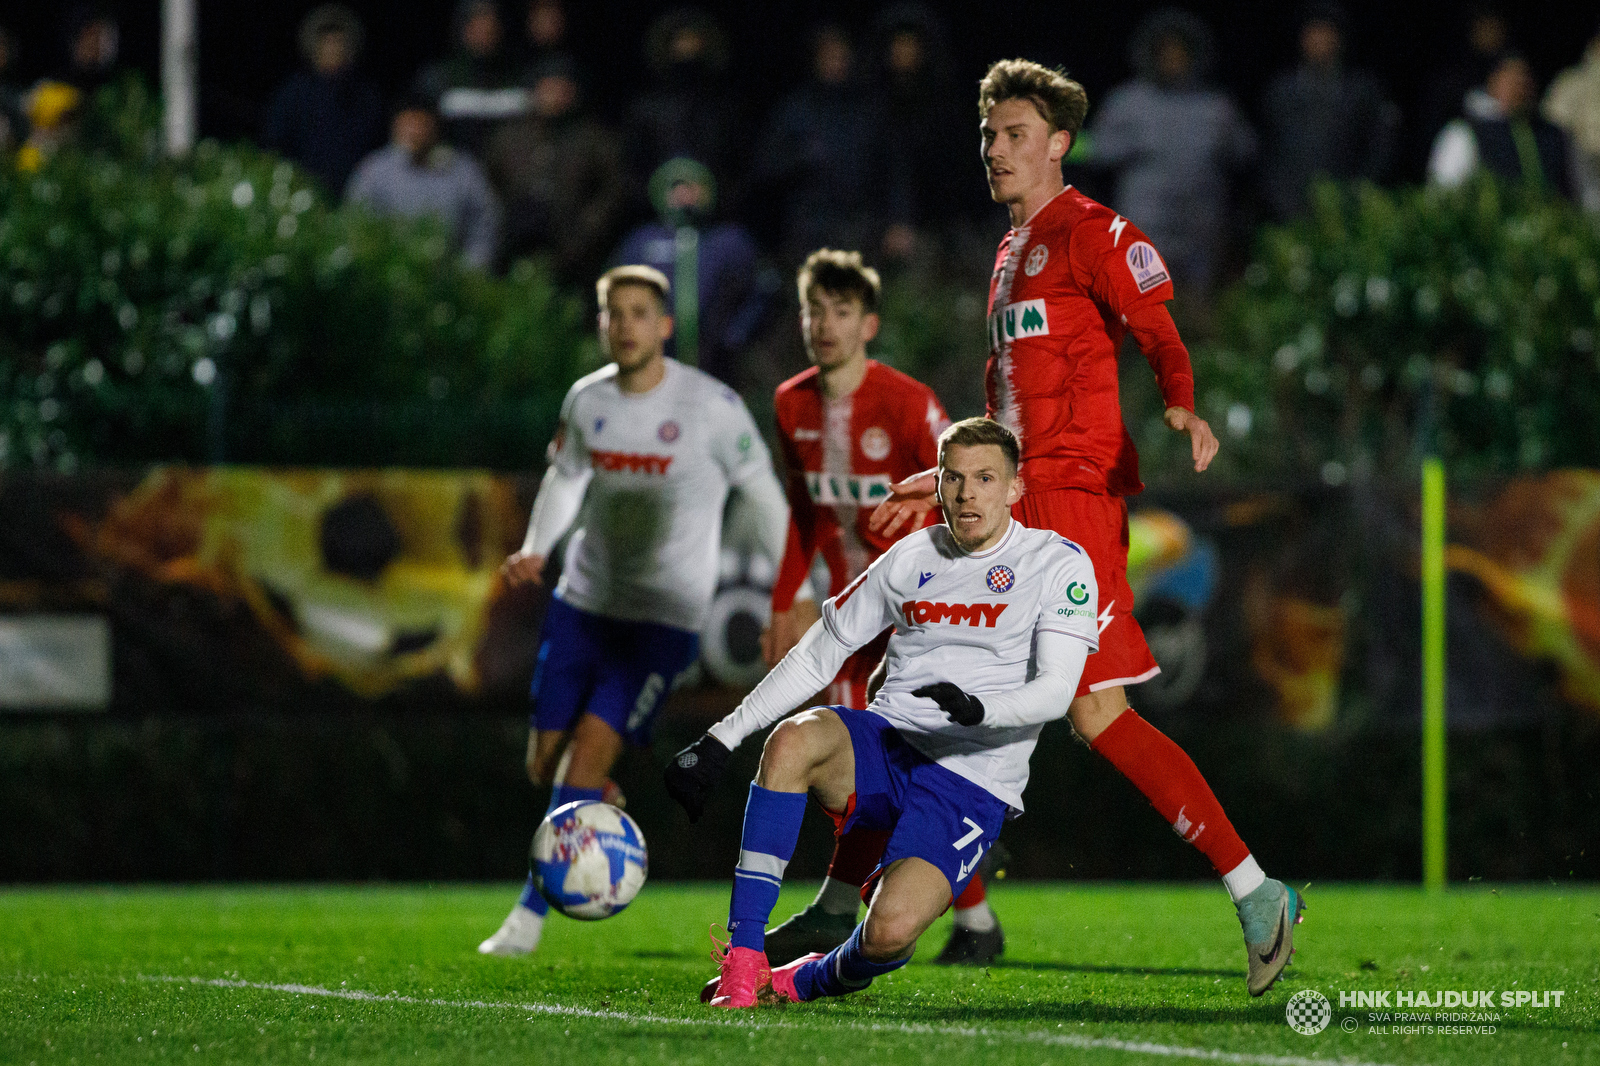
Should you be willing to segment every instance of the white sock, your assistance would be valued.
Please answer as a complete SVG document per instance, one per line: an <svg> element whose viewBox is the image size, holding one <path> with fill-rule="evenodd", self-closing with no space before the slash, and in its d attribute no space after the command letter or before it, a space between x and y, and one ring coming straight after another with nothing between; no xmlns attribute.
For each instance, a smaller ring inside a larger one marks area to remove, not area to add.
<svg viewBox="0 0 1600 1066"><path fill-rule="evenodd" d="M955 927L981 933L992 931L997 925L997 919L986 899L970 907L954 910Z"/></svg>
<svg viewBox="0 0 1600 1066"><path fill-rule="evenodd" d="M1252 854L1248 856L1231 871L1223 875L1222 880L1232 900L1236 904L1262 885L1267 878Z"/></svg>
<svg viewBox="0 0 1600 1066"><path fill-rule="evenodd" d="M853 917L858 913L861 902L859 887L827 877L813 903L825 912L834 915L848 915Z"/></svg>

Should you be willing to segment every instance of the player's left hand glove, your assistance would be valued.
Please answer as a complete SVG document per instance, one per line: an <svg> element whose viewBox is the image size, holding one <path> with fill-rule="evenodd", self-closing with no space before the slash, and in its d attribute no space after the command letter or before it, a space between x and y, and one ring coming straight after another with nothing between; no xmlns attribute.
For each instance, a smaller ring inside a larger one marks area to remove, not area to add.
<svg viewBox="0 0 1600 1066"><path fill-rule="evenodd" d="M964 726L977 726L984 720L985 710L980 700L964 691L952 682L943 681L913 689L912 696L933 699L951 719Z"/></svg>
<svg viewBox="0 0 1600 1066"><path fill-rule="evenodd" d="M675 755L664 771L665 785L669 794L683 806L692 822L697 822L704 809L708 796L719 781L731 751L709 732Z"/></svg>

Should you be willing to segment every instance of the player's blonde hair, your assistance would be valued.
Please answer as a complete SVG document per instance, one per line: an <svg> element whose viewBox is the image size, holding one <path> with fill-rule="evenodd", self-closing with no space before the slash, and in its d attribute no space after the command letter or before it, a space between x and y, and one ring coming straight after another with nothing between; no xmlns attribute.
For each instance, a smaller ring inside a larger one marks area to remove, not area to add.
<svg viewBox="0 0 1600 1066"><path fill-rule="evenodd" d="M807 303L814 288L838 296L853 296L859 299L864 313L876 313L881 293L881 281L878 272L865 264L859 252L822 248L810 254L798 272L797 279L799 298L802 304Z"/></svg>
<svg viewBox="0 0 1600 1066"><path fill-rule="evenodd" d="M670 313L671 284L666 275L656 268L647 265L636 264L617 266L605 272L595 284L599 308L605 309L610 289L623 285L636 285L648 288L654 292L664 313Z"/></svg>
<svg viewBox="0 0 1600 1066"><path fill-rule="evenodd" d="M1020 465L1020 445L1013 432L1001 424L986 417L971 417L951 424L940 435L937 442L938 464L943 469L947 448L953 445L966 447L985 445L995 445L1001 449L1014 474Z"/></svg>
<svg viewBox="0 0 1600 1066"><path fill-rule="evenodd" d="M1075 137L1082 127L1088 108L1088 98L1084 87L1061 70L1048 68L1036 62L1019 58L996 61L989 69L980 83L978 105L981 118L986 118L993 107L1006 100L1021 99L1030 101L1054 132L1063 130Z"/></svg>

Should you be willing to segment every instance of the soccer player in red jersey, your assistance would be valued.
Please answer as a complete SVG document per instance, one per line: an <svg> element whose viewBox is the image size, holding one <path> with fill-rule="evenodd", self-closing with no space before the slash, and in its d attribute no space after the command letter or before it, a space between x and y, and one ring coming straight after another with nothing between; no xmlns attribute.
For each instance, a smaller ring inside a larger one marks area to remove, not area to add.
<svg viewBox="0 0 1600 1066"><path fill-rule="evenodd" d="M993 199L1009 208L1012 227L1000 244L990 285L987 412L1020 438L1025 490L1013 513L1024 525L1058 531L1084 547L1094 563L1100 598L1100 645L1083 672L1068 716L1076 732L1139 788L1175 831L1209 858L1238 908L1249 955L1248 991L1259 996L1278 978L1292 951L1292 928L1302 906L1298 893L1263 873L1194 763L1181 748L1128 707L1124 689L1160 672L1132 613L1133 597L1126 576L1128 533L1126 497L1141 492L1136 450L1123 424L1118 398L1117 355L1124 337L1131 334L1157 374L1169 427L1190 436L1195 471L1204 471L1218 450L1216 435L1194 411L1194 382L1188 353L1164 304L1173 296L1172 280L1159 253L1134 223L1064 184L1061 166L1089 106L1083 87L1063 74L1027 60L1003 60L992 65L980 85L982 154ZM887 534L933 507L932 471L896 485L890 499L875 512L870 528Z"/></svg>
<svg viewBox="0 0 1600 1066"><path fill-rule="evenodd" d="M777 387L775 405L791 512L788 542L772 594L773 621L763 641L769 665L779 661L819 617L815 599L797 599L819 554L828 574L827 596L837 595L900 536L871 532L867 522L874 506L888 498L890 486L937 462L937 437L950 421L931 388L866 356L866 348L878 331L879 277L856 252L822 249L809 256L798 275L802 333L812 367ZM862 886L881 860L888 834L866 828L852 830L839 839L825 884L812 904L767 934L767 955L778 965L810 952L826 952L844 942L855 928ZM988 903L982 877L974 876L954 902L956 927L939 961L965 963L990 963L1003 949L1003 933ZM869 680L882 659L890 632L850 656L828 690L827 701L858 710L867 707ZM938 517L930 512L919 526Z"/></svg>

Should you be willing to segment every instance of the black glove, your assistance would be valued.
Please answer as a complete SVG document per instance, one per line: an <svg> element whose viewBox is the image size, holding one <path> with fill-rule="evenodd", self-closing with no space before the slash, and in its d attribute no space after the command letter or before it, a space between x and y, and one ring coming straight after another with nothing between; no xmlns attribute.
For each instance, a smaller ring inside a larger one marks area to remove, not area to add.
<svg viewBox="0 0 1600 1066"><path fill-rule="evenodd" d="M692 822L697 822L703 811L709 795L719 781L731 751L709 733L707 733L674 756L665 769L664 778L667 791L684 808Z"/></svg>
<svg viewBox="0 0 1600 1066"><path fill-rule="evenodd" d="M951 719L964 726L977 726L984 720L985 710L980 700L964 691L954 683L943 681L913 689L912 696L933 699Z"/></svg>

